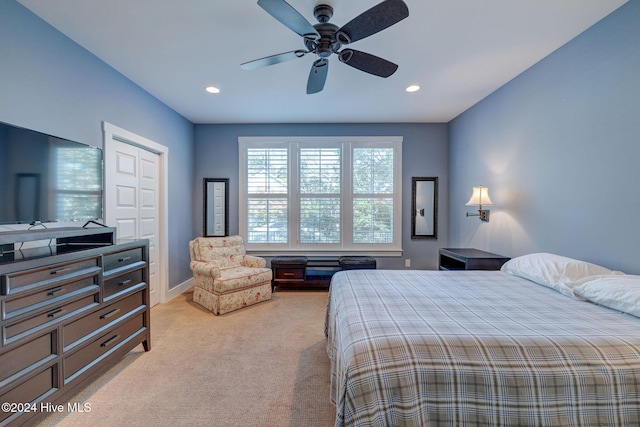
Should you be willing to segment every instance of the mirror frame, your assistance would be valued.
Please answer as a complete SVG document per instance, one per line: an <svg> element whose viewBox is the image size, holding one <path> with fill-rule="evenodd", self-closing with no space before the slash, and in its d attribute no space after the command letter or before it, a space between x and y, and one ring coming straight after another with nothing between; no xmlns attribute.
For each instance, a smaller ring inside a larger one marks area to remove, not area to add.
<svg viewBox="0 0 640 427"><path fill-rule="evenodd" d="M203 216L203 233L205 237L223 237L229 235L229 205L228 201L229 197L229 178L203 178L203 207L204 211ZM216 231L213 224L216 213L214 209L214 197L209 197L215 190L216 186L220 185L221 182L224 187L224 211L223 215L224 219L224 230Z"/></svg>
<svg viewBox="0 0 640 427"><path fill-rule="evenodd" d="M411 222L411 239L437 239L438 221L438 177L412 177L412 199ZM420 223L417 219L418 215L422 218L426 218L428 231L417 230L422 227ZM421 188L422 194L418 194L418 183L422 182L432 183L426 191Z"/></svg>

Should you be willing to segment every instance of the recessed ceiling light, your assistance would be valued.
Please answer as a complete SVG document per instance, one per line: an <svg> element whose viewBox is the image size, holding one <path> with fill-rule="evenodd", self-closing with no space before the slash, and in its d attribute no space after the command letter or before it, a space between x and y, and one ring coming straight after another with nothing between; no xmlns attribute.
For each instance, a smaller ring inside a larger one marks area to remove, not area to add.
<svg viewBox="0 0 640 427"><path fill-rule="evenodd" d="M420 86L416 85L411 85L406 88L406 92L411 92L409 93L416 92L419 90L420 90Z"/></svg>
<svg viewBox="0 0 640 427"><path fill-rule="evenodd" d="M214 94L220 93L220 89L214 86L208 86L204 89L208 92Z"/></svg>

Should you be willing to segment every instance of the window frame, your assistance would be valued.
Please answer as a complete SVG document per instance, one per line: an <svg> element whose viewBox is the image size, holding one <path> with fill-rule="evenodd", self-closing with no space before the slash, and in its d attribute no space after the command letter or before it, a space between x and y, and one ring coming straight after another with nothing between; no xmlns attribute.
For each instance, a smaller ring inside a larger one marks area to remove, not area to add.
<svg viewBox="0 0 640 427"><path fill-rule="evenodd" d="M245 247L249 253L267 256L305 253L307 255L355 255L402 256L402 148L403 136L367 136L303 137L238 137L239 157L239 234L245 238ZM300 170L298 148L334 147L340 145L342 154L340 203L342 212L340 229L341 233L341 244L300 244L299 227L300 208L299 185ZM393 177L393 242L386 244L353 244L353 184L352 180L353 152L354 148L392 148L394 152ZM287 243L250 243L247 238L248 232L247 202L248 198L247 179L247 149L252 148L281 148L286 146L288 150L288 192L287 196L288 212L288 228L289 234Z"/></svg>

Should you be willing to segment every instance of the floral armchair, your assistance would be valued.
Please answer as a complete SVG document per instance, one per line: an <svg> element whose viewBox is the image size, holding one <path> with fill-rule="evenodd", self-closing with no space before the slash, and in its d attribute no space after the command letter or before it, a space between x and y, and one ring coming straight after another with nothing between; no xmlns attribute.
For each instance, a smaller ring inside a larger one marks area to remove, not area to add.
<svg viewBox="0 0 640 427"><path fill-rule="evenodd" d="M216 315L222 314L248 306L271 298L271 288L272 270L266 267L266 259L246 255L244 243L241 236L229 236L227 237L198 237L189 243L191 258L190 268L193 272L195 285L194 289L193 300L211 311Z"/></svg>

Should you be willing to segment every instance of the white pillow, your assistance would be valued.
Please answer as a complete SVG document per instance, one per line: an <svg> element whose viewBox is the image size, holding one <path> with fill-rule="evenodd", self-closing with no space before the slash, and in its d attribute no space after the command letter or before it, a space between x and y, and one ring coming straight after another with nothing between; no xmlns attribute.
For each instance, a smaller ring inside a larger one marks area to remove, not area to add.
<svg viewBox="0 0 640 427"><path fill-rule="evenodd" d="M640 276L634 275L609 275L605 276L598 276L584 279L573 288L574 293L578 296L598 304L617 310L622 311L640 317Z"/></svg>
<svg viewBox="0 0 640 427"><path fill-rule="evenodd" d="M574 286L575 282L588 276L617 274L615 272L606 268L590 263L548 253L535 253L514 258L503 265L501 271L530 280L538 284L552 288L567 296L573 297L572 287Z"/></svg>

